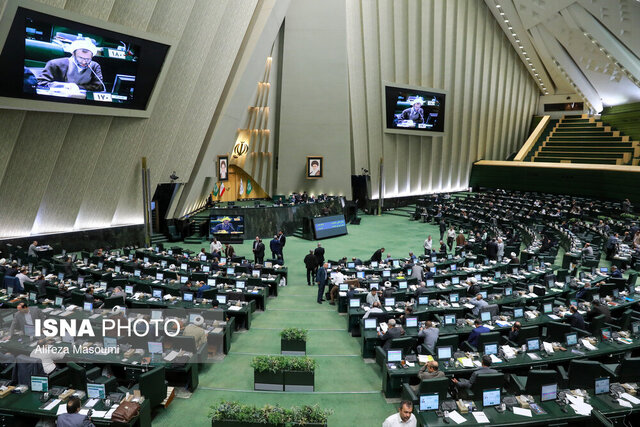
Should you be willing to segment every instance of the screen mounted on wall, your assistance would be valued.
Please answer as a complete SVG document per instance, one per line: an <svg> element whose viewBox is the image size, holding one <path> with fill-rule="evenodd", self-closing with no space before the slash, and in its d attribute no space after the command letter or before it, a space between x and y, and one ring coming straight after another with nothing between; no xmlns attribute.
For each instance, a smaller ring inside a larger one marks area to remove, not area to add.
<svg viewBox="0 0 640 427"><path fill-rule="evenodd" d="M14 15L4 14L1 27L6 35L0 56L0 96L5 100L17 99L37 102L25 105L28 109L93 114L100 114L91 108L98 107L108 107L112 109L147 110L151 96L169 52L170 45L111 30L112 24L105 22L103 26L88 25L81 17L74 20L21 6L25 1L19 1ZM72 112L59 104L74 105Z"/></svg>
<svg viewBox="0 0 640 427"><path fill-rule="evenodd" d="M383 87L385 107L384 112L384 132L420 135L430 133L443 135L445 127L445 114L446 92L433 90L425 88L413 87L385 83Z"/></svg>

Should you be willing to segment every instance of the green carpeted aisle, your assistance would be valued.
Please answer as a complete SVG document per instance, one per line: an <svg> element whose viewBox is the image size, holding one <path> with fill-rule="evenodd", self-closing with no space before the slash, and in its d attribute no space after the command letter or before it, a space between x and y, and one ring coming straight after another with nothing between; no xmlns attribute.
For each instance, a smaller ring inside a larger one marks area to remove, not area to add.
<svg viewBox="0 0 640 427"><path fill-rule="evenodd" d="M207 366L200 375L200 386L189 399L176 398L167 410L160 409L153 422L154 426L174 426L186 423L190 426L211 426L207 416L209 407L223 398L256 405L277 404L285 407L304 404L316 404L336 411L329 419L329 426L369 426L380 425L384 418L395 411L397 405L386 402L381 393L381 370L373 363L365 363L360 354L359 341L346 332L346 317L338 314L335 306L326 303L319 305L316 301L317 288L307 286L303 258L317 243L289 236L284 252L285 260L289 270L289 285L280 289L279 297L268 300L265 312L256 313L250 331L234 334L230 353L220 362ZM437 227L415 222L396 215L384 215L379 217L363 216L361 225L348 227L349 235L320 241L326 249L325 259L356 256L366 260L381 245L394 257L405 257L411 249L417 254L423 253L422 245L428 231L432 233L434 240L438 239ZM253 356L260 354L279 354L279 331L284 327L295 327L309 328L308 354L317 360L316 393L253 392L253 372L249 365ZM237 252L247 257L251 256L251 240L242 245L234 245ZM184 245L196 249L205 246L206 242L200 245Z"/></svg>

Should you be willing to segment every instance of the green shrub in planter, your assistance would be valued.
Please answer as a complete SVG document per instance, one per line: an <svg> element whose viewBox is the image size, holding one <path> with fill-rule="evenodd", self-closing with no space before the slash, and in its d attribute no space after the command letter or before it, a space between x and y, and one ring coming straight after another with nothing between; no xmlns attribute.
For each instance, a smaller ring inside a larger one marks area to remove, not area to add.
<svg viewBox="0 0 640 427"><path fill-rule="evenodd" d="M312 426L326 426L327 419L334 411L320 409L317 405L311 406L294 407L288 409L277 406L266 405L262 408L258 408L254 406L243 405L237 402L223 401L220 404L212 406L209 415L212 419L212 426L239 426L237 425L249 426L254 424L280 426L285 424L295 426L303 425Z"/></svg>
<svg viewBox="0 0 640 427"><path fill-rule="evenodd" d="M316 360L309 357L281 356L257 356L252 359L251 366L255 372L269 372L274 373L288 370L310 372L314 371L316 367Z"/></svg>
<svg viewBox="0 0 640 427"><path fill-rule="evenodd" d="M291 341L302 341L306 342L308 335L308 329L292 328L286 328L281 331L280 334L282 340Z"/></svg>

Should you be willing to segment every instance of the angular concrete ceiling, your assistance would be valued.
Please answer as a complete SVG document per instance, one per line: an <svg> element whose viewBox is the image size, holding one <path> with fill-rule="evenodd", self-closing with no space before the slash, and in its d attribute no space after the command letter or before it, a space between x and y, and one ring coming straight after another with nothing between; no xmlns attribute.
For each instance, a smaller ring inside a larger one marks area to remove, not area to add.
<svg viewBox="0 0 640 427"><path fill-rule="evenodd" d="M484 0L525 64L544 95L565 94L579 94L594 111L601 112L602 107L640 101L640 1L634 0Z"/></svg>

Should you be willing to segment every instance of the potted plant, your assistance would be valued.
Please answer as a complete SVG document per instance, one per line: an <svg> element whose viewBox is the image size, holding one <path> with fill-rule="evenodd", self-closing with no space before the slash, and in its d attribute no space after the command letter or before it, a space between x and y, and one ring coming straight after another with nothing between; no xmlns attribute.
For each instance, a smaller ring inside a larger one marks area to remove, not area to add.
<svg viewBox="0 0 640 427"><path fill-rule="evenodd" d="M308 357L289 357L284 368L284 391L301 392L314 392L314 383L316 363L315 359Z"/></svg>
<svg viewBox="0 0 640 427"><path fill-rule="evenodd" d="M279 427L288 426L310 426L317 427L326 426L328 417L334 412L331 410L323 410L316 405L312 406L293 407L289 409L269 405L259 408L254 406L244 405L237 402L223 401L216 405L212 406L209 415L212 419L212 426L217 427L262 426L275 426Z"/></svg>
<svg viewBox="0 0 640 427"><path fill-rule="evenodd" d="M280 362L277 358L277 356L257 356L251 361L251 366L254 370L254 390L283 391L284 387L284 377L282 369L280 367Z"/></svg>
<svg viewBox="0 0 640 427"><path fill-rule="evenodd" d="M308 333L308 329L292 328L287 328L280 331L281 341L281 354L286 355L291 355L302 356L306 354L306 344Z"/></svg>

